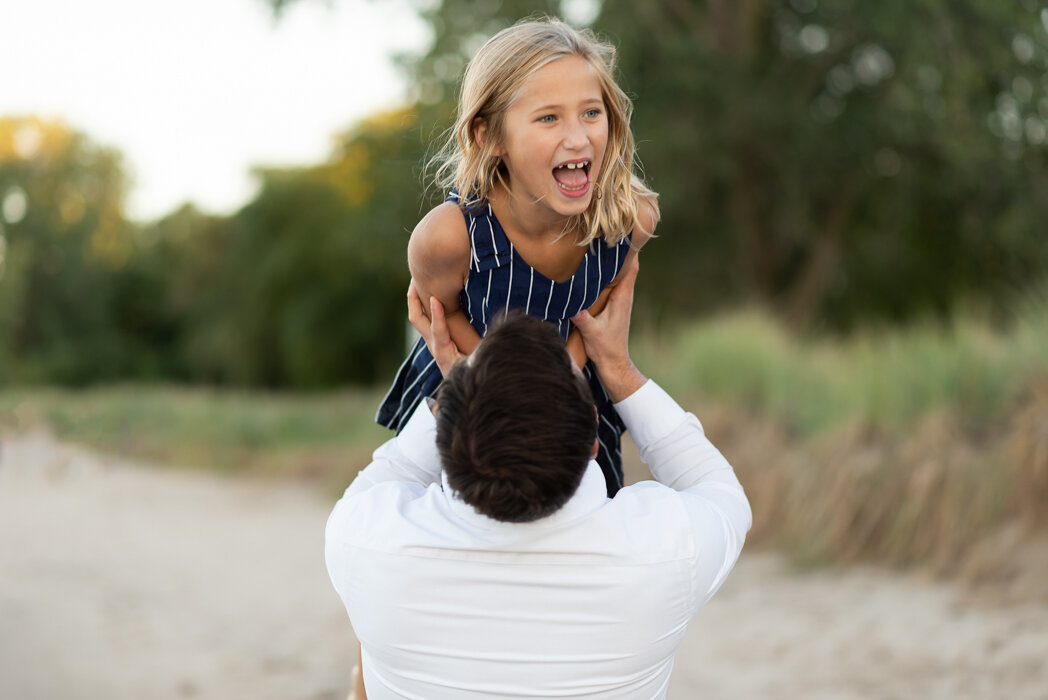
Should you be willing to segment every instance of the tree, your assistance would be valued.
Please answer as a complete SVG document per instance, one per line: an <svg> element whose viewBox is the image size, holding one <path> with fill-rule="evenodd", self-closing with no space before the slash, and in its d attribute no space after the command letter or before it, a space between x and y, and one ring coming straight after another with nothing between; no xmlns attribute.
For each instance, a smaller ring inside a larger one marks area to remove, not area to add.
<svg viewBox="0 0 1048 700"><path fill-rule="evenodd" d="M597 24L620 40L623 74L637 97L636 129L647 171L664 198L663 238L645 256L660 267L660 293L670 308L686 306L699 290L708 305L733 297L756 298L807 325L817 319L844 327L858 317L901 318L923 308L947 309L959 294L995 295L1046 273L1045 212L1045 34L1036 3L924 0L864 3L853 0L754 0L637 4L606 0ZM687 281L696 262L709 285L695 291Z"/></svg>
<svg viewBox="0 0 1048 700"><path fill-rule="evenodd" d="M406 322L404 295L409 279L405 253L408 234L425 206L417 176L424 149L413 110L372 116L346 134L328 162L307 168L259 171L263 185L257 197L232 217L206 216L188 205L153 223L136 227L123 219L124 178L118 154L57 123L29 119L0 121L0 380L79 384L116 379L172 379L282 388L316 388L338 383L370 383L389 376L404 354Z"/></svg>
<svg viewBox="0 0 1048 700"><path fill-rule="evenodd" d="M422 150L410 111L374 116L346 135L328 163L306 168L262 171L263 185L257 197L229 220L229 236L207 295L217 302L202 310L187 345L197 370L214 379L248 385L311 388L346 382L367 383L389 376L403 355L406 311L404 296L409 280L405 254L408 233L421 214L418 187L404 178L421 158Z"/></svg>
<svg viewBox="0 0 1048 700"><path fill-rule="evenodd" d="M7 117L0 119L0 230L5 254L0 289L0 380L52 380L76 384L94 377L119 376L128 356L114 332L113 273L127 264L131 251L131 236L121 210L126 183L119 154L98 145L59 122Z"/></svg>

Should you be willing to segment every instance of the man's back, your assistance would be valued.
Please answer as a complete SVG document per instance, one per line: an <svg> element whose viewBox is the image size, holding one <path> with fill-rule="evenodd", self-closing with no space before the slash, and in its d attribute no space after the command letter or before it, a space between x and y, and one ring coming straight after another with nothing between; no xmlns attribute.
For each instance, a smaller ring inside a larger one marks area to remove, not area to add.
<svg viewBox="0 0 1048 700"><path fill-rule="evenodd" d="M660 698L665 694L675 651L695 613L716 590L734 563L749 525L749 508L731 468L703 435L699 424L652 384L630 398L623 415L657 477L681 490L649 482L626 488L609 501L600 469L592 462L573 498L553 515L531 523L504 523L482 516L439 481L439 464L432 447L432 418L423 406L402 435L378 451L371 476L354 485L333 512L327 531L329 571L363 646L365 681L369 697L449 698L514 697ZM386 467L414 476L412 482L382 475Z"/></svg>

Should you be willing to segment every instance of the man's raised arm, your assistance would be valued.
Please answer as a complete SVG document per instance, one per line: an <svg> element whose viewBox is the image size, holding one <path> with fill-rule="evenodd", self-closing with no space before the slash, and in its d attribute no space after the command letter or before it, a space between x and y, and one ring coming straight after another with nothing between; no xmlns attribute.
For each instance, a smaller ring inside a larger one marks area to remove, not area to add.
<svg viewBox="0 0 1048 700"><path fill-rule="evenodd" d="M701 605L717 590L736 561L752 521L751 509L732 467L706 436L698 419L683 409L656 383L647 379L633 363L628 350L628 338L634 285L639 267L635 261L621 282L614 288L605 309L594 317L584 311L573 319L583 338L588 355L595 363L599 376L638 447L642 460L648 465L657 481L679 492L697 541L696 576L699 586L697 604Z"/></svg>

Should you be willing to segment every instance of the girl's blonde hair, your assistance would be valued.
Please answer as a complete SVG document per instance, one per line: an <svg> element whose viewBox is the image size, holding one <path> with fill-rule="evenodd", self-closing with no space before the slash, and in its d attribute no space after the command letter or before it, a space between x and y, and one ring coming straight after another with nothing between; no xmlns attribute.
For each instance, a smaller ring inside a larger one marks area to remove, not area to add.
<svg viewBox="0 0 1048 700"><path fill-rule="evenodd" d="M635 227L638 214L638 200L650 202L658 215L657 196L633 172L635 146L630 127L632 103L614 80L615 48L598 40L591 31L575 29L556 19L524 21L501 31L486 42L470 62L464 74L460 95L457 120L441 150L430 163L437 165L435 183L444 190L455 189L466 204L488 199L497 181L502 181L501 159L493 152L504 139L504 117L526 80L538 70L553 61L566 56L579 56L589 63L597 76L607 112L609 131L608 143L601 167L594 180L596 187L587 210L569 220L564 233L575 235L580 246L602 237L610 244L618 243ZM475 121L479 116L486 122L487 130L483 146L475 138Z"/></svg>

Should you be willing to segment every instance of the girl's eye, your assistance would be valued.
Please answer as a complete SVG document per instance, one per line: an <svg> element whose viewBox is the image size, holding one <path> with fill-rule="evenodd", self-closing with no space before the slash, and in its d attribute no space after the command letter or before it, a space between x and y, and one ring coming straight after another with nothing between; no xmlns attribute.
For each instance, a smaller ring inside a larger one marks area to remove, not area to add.
<svg viewBox="0 0 1048 700"><path fill-rule="evenodd" d="M585 116L589 118L595 118L599 116L601 112L599 109L595 108L585 112Z"/></svg>
<svg viewBox="0 0 1048 700"><path fill-rule="evenodd" d="M552 123L554 120L556 118L552 115L545 115L541 117L540 117L538 121L544 123Z"/></svg>

